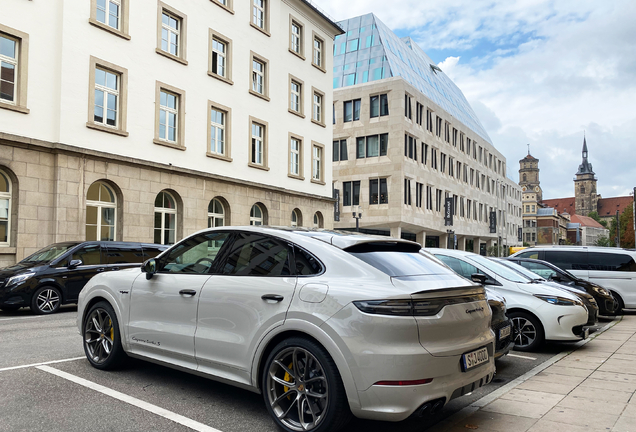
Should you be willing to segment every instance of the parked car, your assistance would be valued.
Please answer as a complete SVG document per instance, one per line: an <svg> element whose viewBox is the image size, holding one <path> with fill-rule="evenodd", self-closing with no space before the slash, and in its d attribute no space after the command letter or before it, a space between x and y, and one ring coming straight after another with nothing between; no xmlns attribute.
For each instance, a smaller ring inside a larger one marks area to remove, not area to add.
<svg viewBox="0 0 636 432"><path fill-rule="evenodd" d="M507 259L518 264L527 269L548 280L553 281L566 286L578 287L594 297L599 308L599 314L605 316L612 316L616 314L619 304L609 291L599 285L574 276L569 272L558 267L546 261L537 260L528 258L508 257Z"/></svg>
<svg viewBox="0 0 636 432"><path fill-rule="evenodd" d="M154 257L168 247L163 245L129 242L87 241L89 242L65 242L49 245L12 266L0 269L0 310L13 311L23 307L30 307L35 314L49 314L57 312L62 304L76 303L80 292L90 278L99 273L110 272L131 267L137 267L146 260Z"/></svg>
<svg viewBox="0 0 636 432"><path fill-rule="evenodd" d="M522 351L534 351L546 340L559 341L568 341L584 339L589 335L589 329L584 327L588 320L588 311L578 297L565 291L543 284L537 284L521 274L507 267L482 256L469 252L445 249L426 249L451 266L461 270L461 275L467 278L479 279L506 298L507 312L513 323L515 349Z"/></svg>
<svg viewBox="0 0 636 432"><path fill-rule="evenodd" d="M575 276L601 286L609 290L619 304L619 311L625 308L636 308L636 250L585 246L557 246L555 247L533 247L514 254L513 257L538 259L552 263L562 269L570 272Z"/></svg>
<svg viewBox="0 0 636 432"><path fill-rule="evenodd" d="M507 315L505 298L491 288L485 287L487 299L492 313L491 324L491 329L495 337L495 354L494 356L496 360L507 354L514 346L512 327L512 322ZM445 266L461 275L461 268L455 268L451 267L425 249L421 249L420 253L424 254L428 257L435 260L441 265ZM456 265L459 263L451 260L450 265Z"/></svg>
<svg viewBox="0 0 636 432"><path fill-rule="evenodd" d="M598 319L599 309L596 301L593 296L578 288L574 287L561 285L555 282L551 282L515 263L502 258L489 258L516 271L527 277L534 283L538 283L550 285L554 288L564 290L573 294L579 298L582 301L588 312L588 319L587 326L596 326Z"/></svg>
<svg viewBox="0 0 636 432"><path fill-rule="evenodd" d="M260 393L276 424L286 431L334 431L344 426L351 412L359 418L395 421L440 410L445 403L490 382L494 373L494 338L490 329L491 314L483 287L460 278L447 268L418 253L420 245L414 242L317 230L287 229L250 226L209 228L192 235L144 264L143 268L97 275L80 294L77 323L89 363L99 369L115 369L128 355L191 372Z"/></svg>

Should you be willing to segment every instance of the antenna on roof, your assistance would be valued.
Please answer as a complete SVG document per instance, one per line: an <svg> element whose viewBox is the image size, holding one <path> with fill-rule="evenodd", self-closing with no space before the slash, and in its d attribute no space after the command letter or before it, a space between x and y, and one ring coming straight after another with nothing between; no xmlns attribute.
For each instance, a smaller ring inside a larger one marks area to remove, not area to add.
<svg viewBox="0 0 636 432"><path fill-rule="evenodd" d="M528 148L528 155L530 155L530 144L529 143L527 144Z"/></svg>

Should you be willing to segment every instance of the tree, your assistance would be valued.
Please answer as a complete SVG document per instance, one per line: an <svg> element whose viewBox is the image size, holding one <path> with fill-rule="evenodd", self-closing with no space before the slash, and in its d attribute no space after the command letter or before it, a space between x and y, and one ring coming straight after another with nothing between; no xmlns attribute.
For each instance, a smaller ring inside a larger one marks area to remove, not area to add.
<svg viewBox="0 0 636 432"><path fill-rule="evenodd" d="M634 228L633 221L634 217L633 212L633 207L629 206L623 213L620 217L621 235L621 239L620 243L622 248L634 248L635 246Z"/></svg>
<svg viewBox="0 0 636 432"><path fill-rule="evenodd" d="M588 214L588 217L590 217L596 221L604 227L607 228L607 221L600 218L597 211L593 211Z"/></svg>
<svg viewBox="0 0 636 432"><path fill-rule="evenodd" d="M600 236L602 237L598 237L594 245L594 246L607 247L611 247L615 245L610 241L610 239L604 236Z"/></svg>

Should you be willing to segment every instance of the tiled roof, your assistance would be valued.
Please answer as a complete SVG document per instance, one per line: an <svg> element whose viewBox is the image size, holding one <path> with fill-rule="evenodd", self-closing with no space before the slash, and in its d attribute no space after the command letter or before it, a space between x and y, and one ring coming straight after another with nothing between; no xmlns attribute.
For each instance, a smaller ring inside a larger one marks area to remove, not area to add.
<svg viewBox="0 0 636 432"><path fill-rule="evenodd" d="M581 226L593 227L598 228L605 228L595 220L592 218L587 216L571 215L571 222L581 224Z"/></svg>
<svg viewBox="0 0 636 432"><path fill-rule="evenodd" d="M602 198L598 200L598 213L600 217L606 217L615 215L617 210L622 214L626 208L633 205L633 198L629 196L620 197Z"/></svg>
<svg viewBox="0 0 636 432"><path fill-rule="evenodd" d="M560 213L566 212L571 215L575 214L575 197L569 197L567 198L562 198L543 200L542 203L547 206L554 208Z"/></svg>

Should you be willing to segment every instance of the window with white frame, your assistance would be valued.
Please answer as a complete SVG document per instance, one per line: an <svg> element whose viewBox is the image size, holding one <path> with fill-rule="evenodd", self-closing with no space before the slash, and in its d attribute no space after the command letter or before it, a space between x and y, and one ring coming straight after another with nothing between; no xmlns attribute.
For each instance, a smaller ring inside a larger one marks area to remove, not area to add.
<svg viewBox="0 0 636 432"><path fill-rule="evenodd" d="M322 181L323 179L322 157L323 149L322 147L317 145L313 145L312 154L312 180L318 181Z"/></svg>
<svg viewBox="0 0 636 432"><path fill-rule="evenodd" d="M177 213L176 200L168 191L162 191L156 196L154 212L155 217L154 226L154 243L170 245L175 243L176 239Z"/></svg>
<svg viewBox="0 0 636 432"><path fill-rule="evenodd" d="M103 182L97 181L90 186L87 193L86 204L86 227L85 232L87 241L114 241L116 229L116 213L117 203L115 194L111 188Z"/></svg>
<svg viewBox="0 0 636 432"><path fill-rule="evenodd" d="M0 34L0 100L4 102L8 102L13 104L17 103L18 65L19 46L17 40L4 34Z"/></svg>
<svg viewBox="0 0 636 432"><path fill-rule="evenodd" d="M257 59L253 59L252 64L252 90L257 93L264 95L265 93L265 64Z"/></svg>
<svg viewBox="0 0 636 432"><path fill-rule="evenodd" d="M227 43L213 36L212 43L212 73L213 73L222 77L227 78Z"/></svg>
<svg viewBox="0 0 636 432"><path fill-rule="evenodd" d="M162 50L175 56L180 57L180 35L181 19L178 17L171 14L164 10L162 13L161 47Z"/></svg>
<svg viewBox="0 0 636 432"><path fill-rule="evenodd" d="M116 127L118 126L120 75L102 68L96 66L95 71L94 122L98 124Z"/></svg>
<svg viewBox="0 0 636 432"><path fill-rule="evenodd" d="M178 118L179 114L178 110L179 104L179 96L162 89L160 93L159 122L159 139L171 142L177 142L178 132Z"/></svg>
<svg viewBox="0 0 636 432"><path fill-rule="evenodd" d="M121 0L96 0L96 20L111 27L115 29L120 29L120 20Z"/></svg>
<svg viewBox="0 0 636 432"><path fill-rule="evenodd" d="M250 225L258 226L263 225L264 221L263 212L261 208L258 204L254 204L251 209L250 214Z"/></svg>
<svg viewBox="0 0 636 432"><path fill-rule="evenodd" d="M265 129L263 125L253 122L251 126L251 163L258 165L264 165L264 137Z"/></svg>
<svg viewBox="0 0 636 432"><path fill-rule="evenodd" d="M290 87L291 88L290 93L290 109L297 113L301 113L301 93L302 85L298 82L292 79Z"/></svg>
<svg viewBox="0 0 636 432"><path fill-rule="evenodd" d="M11 215L11 201L12 185L8 176L0 170L0 246L8 246L10 241Z"/></svg>
<svg viewBox="0 0 636 432"><path fill-rule="evenodd" d="M223 205L220 200L215 198L211 200L208 206L208 227L220 227L225 226L225 210Z"/></svg>
<svg viewBox="0 0 636 432"><path fill-rule="evenodd" d="M266 30L266 6L267 8L266 0L253 0L252 15L252 23L256 26L261 29Z"/></svg>
<svg viewBox="0 0 636 432"><path fill-rule="evenodd" d="M221 155L226 155L225 144L226 113L214 107L210 107L210 153Z"/></svg>
<svg viewBox="0 0 636 432"><path fill-rule="evenodd" d="M292 20L291 22L290 39L290 48L293 52L297 54L302 55L302 26L296 22Z"/></svg>
<svg viewBox="0 0 636 432"><path fill-rule="evenodd" d="M314 35L313 44L313 64L319 68L323 68L323 49L324 43L321 39Z"/></svg>
<svg viewBox="0 0 636 432"><path fill-rule="evenodd" d="M322 103L323 99L322 95L318 94L319 93L314 92L313 97L313 103L312 118L315 122L322 123Z"/></svg>
<svg viewBox="0 0 636 432"><path fill-rule="evenodd" d="M290 174L297 176L301 176L300 164L301 152L301 140L291 136L290 141Z"/></svg>

